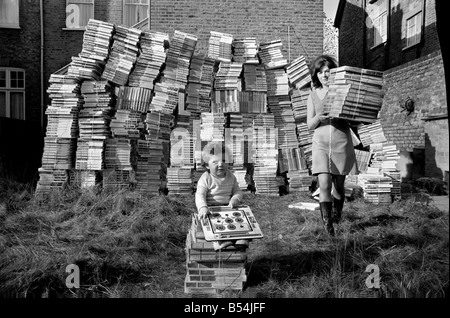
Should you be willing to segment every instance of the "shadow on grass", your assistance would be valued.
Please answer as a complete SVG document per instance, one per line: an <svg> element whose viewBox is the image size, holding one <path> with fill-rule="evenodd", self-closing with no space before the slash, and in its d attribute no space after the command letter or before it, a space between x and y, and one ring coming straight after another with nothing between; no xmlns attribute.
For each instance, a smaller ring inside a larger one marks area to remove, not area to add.
<svg viewBox="0 0 450 318"><path fill-rule="evenodd" d="M368 220L363 222L357 222L353 223L350 227L350 232L354 232L363 230L368 227L379 226L386 226L396 221L406 220L405 219L407 218L401 216L389 214L381 214L376 216L372 217Z"/></svg>

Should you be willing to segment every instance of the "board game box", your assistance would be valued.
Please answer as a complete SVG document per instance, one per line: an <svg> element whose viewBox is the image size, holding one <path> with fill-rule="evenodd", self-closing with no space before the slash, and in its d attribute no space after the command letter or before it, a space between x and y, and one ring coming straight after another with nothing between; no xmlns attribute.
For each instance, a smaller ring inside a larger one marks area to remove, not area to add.
<svg viewBox="0 0 450 318"><path fill-rule="evenodd" d="M201 222L206 241L228 240L241 239L251 239L262 238L263 234L249 206L240 206L235 208L231 208L226 206L209 206L210 212L211 212L206 219Z"/></svg>

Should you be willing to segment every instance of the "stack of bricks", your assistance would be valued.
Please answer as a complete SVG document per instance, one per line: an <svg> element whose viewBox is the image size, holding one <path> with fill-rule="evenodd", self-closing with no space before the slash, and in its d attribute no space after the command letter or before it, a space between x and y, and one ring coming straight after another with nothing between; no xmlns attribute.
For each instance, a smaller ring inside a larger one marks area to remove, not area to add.
<svg viewBox="0 0 450 318"><path fill-rule="evenodd" d="M186 262L187 274L185 280L184 289L184 293L200 296L218 297L241 292L247 277L245 267L247 256L247 248L241 249L236 249L233 245L219 250L214 249L215 243L206 241L202 226L196 215L193 215L191 227L187 235L186 244Z"/></svg>

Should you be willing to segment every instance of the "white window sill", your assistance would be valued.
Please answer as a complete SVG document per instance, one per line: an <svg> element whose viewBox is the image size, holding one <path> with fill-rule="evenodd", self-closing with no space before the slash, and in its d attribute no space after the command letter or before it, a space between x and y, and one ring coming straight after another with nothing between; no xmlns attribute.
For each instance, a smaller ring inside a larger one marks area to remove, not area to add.
<svg viewBox="0 0 450 318"><path fill-rule="evenodd" d="M62 30L67 31L85 31L85 27L82 27L78 28L62 28Z"/></svg>
<svg viewBox="0 0 450 318"><path fill-rule="evenodd" d="M5 29L21 29L19 25L1 25L0 23L0 28Z"/></svg>
<svg viewBox="0 0 450 318"><path fill-rule="evenodd" d="M383 45L387 42L383 42L381 43L380 43L369 48L369 50L373 50L381 46L385 46Z"/></svg>
<svg viewBox="0 0 450 318"><path fill-rule="evenodd" d="M403 48L402 47L402 51L404 51L414 47L420 44L422 42L420 42L407 46Z"/></svg>

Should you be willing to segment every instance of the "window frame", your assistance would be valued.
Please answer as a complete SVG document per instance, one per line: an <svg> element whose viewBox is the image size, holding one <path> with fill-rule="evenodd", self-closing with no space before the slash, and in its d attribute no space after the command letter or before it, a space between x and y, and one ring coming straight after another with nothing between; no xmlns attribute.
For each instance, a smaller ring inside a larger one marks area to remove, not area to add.
<svg viewBox="0 0 450 318"><path fill-rule="evenodd" d="M373 19L372 31L373 41L372 46L369 48L372 49L381 45L387 42L388 32L387 33L388 23L388 11L386 7L382 12ZM379 28L378 29L374 26L379 26ZM379 39L379 42L375 41Z"/></svg>
<svg viewBox="0 0 450 318"><path fill-rule="evenodd" d="M148 0L123 0L123 10L122 23L128 27L132 27L142 21L149 17L150 13L150 1ZM144 17L139 21L135 21L131 22L132 21L127 21L128 17L127 12L130 6L146 6L146 16ZM132 2L137 2L135 1L139 1L139 3L134 3Z"/></svg>
<svg viewBox="0 0 450 318"><path fill-rule="evenodd" d="M405 19L405 45L402 50L408 49L421 43L422 42L423 26L424 22L423 19L423 11L421 10L417 10L409 14ZM408 42L411 37L408 37L409 28L408 26L408 22L412 20L410 19L414 19L415 27L414 42L412 43ZM418 21L419 22L419 26L417 26Z"/></svg>
<svg viewBox="0 0 450 318"><path fill-rule="evenodd" d="M65 26L64 30L84 31L86 26L88 23L89 19L94 19L95 15L95 0L66 0L66 9L69 5L73 4L78 5L88 5L92 7L92 16L88 17L86 20L86 24L82 25L81 26L81 21L80 22L80 26L78 27L68 27L67 24L68 13L66 11L66 19ZM81 16L81 12L80 14L80 19L82 21Z"/></svg>
<svg viewBox="0 0 450 318"><path fill-rule="evenodd" d="M26 86L26 74L25 70L20 68L0 67L0 71L4 71L6 75L5 78L6 86L0 86L0 92L5 93L5 115L1 117L12 118L22 120L26 120L26 102L25 98L26 98L25 92ZM23 97L23 102L21 106L23 115L23 118L17 118L11 117L11 93L21 93ZM15 72L23 74L23 87L12 87L11 82L12 84L12 78L11 73Z"/></svg>
<svg viewBox="0 0 450 318"><path fill-rule="evenodd" d="M17 15L16 17L17 19L18 20L11 23L5 23L0 21L0 28L20 29L20 1L18 0L14 0L15 2L15 7L17 11ZM10 13L8 13L8 16L10 16Z"/></svg>

